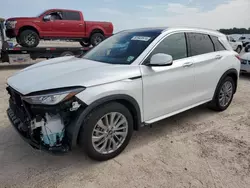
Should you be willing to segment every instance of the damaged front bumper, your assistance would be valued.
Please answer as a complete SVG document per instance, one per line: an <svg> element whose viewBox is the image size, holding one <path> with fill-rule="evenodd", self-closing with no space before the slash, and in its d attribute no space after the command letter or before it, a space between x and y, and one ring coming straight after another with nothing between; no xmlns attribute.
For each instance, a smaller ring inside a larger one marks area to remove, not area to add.
<svg viewBox="0 0 250 188"><path fill-rule="evenodd" d="M23 129L22 126L28 126L23 124L20 119L16 116L12 109L9 108L7 111L7 114L9 119L11 123L15 129L19 134L23 140L30 144L33 148L41 150L48 152L52 154L60 154L67 153L70 149L69 145L64 145L49 147L51 146L46 146L38 142L34 139L26 132L21 129Z"/></svg>
<svg viewBox="0 0 250 188"><path fill-rule="evenodd" d="M66 153L71 150L72 146L72 137L78 135L72 135L71 130L74 130L74 125L79 113L78 108L85 106L83 105L75 105L76 103L79 104L76 98L64 102L58 105L50 106L33 105L26 102L21 99L22 95L11 88L6 88L10 95L9 103L9 107L7 113L9 119L15 129L25 141L29 143L33 148L41 150L48 152L52 154L62 154Z"/></svg>

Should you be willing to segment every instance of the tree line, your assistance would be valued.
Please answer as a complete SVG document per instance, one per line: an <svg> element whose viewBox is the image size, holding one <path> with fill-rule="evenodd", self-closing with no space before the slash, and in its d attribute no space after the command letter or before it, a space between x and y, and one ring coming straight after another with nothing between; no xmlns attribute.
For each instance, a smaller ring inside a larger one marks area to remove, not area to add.
<svg viewBox="0 0 250 188"><path fill-rule="evenodd" d="M219 29L220 32L228 35L233 34L250 34L250 26L248 29L244 28L239 28L233 27L235 28L225 29Z"/></svg>

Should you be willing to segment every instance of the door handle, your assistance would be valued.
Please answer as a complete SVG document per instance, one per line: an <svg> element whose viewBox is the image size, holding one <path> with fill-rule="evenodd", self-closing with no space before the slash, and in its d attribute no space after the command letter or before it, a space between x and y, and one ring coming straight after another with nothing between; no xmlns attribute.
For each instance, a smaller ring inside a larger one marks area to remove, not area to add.
<svg viewBox="0 0 250 188"><path fill-rule="evenodd" d="M64 25L64 23L61 23L61 25Z"/></svg>
<svg viewBox="0 0 250 188"><path fill-rule="evenodd" d="M216 54L215 59L221 59L223 57L221 55L217 55Z"/></svg>
<svg viewBox="0 0 250 188"><path fill-rule="evenodd" d="M193 65L193 63L191 62L187 62L182 65L184 67L189 67Z"/></svg>
<svg viewBox="0 0 250 188"><path fill-rule="evenodd" d="M79 24L81 26L84 24Z"/></svg>

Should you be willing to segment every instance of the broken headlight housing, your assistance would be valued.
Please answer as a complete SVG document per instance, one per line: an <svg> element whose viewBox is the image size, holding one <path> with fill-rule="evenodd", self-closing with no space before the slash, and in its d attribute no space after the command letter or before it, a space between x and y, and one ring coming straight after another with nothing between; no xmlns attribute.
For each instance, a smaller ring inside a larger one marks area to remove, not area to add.
<svg viewBox="0 0 250 188"><path fill-rule="evenodd" d="M57 91L55 90L51 92L48 92L48 94L39 94L35 95L27 96L22 97L22 99L30 104L45 105L55 105L63 101L69 100L71 98L85 89L84 87L80 87L82 88L66 89L61 89Z"/></svg>

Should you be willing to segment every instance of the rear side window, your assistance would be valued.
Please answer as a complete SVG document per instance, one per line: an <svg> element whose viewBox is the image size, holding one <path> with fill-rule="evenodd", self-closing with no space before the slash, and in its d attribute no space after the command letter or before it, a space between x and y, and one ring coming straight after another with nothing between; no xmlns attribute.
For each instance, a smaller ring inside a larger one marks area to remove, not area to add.
<svg viewBox="0 0 250 188"><path fill-rule="evenodd" d="M210 36L213 42L215 49L215 51L222 51L227 49L221 44L221 43L218 38L214 36Z"/></svg>
<svg viewBox="0 0 250 188"><path fill-rule="evenodd" d="M174 60L185 58L187 57L187 52L185 34L183 33L176 33L178 34L173 34L167 37L162 41L161 41L159 45L155 48L150 56L150 57L155 54L159 53L163 53L171 55L173 57L173 61Z"/></svg>
<svg viewBox="0 0 250 188"><path fill-rule="evenodd" d="M187 34L189 41L190 46L189 51L191 52L189 52L191 56L199 55L208 53L213 52L214 52L214 46L209 36L205 34L195 33L187 33Z"/></svg>
<svg viewBox="0 0 250 188"><path fill-rule="evenodd" d="M63 19L66 20L76 20L77 21L81 20L80 15L80 13L78 12L68 11L64 11L63 14Z"/></svg>

